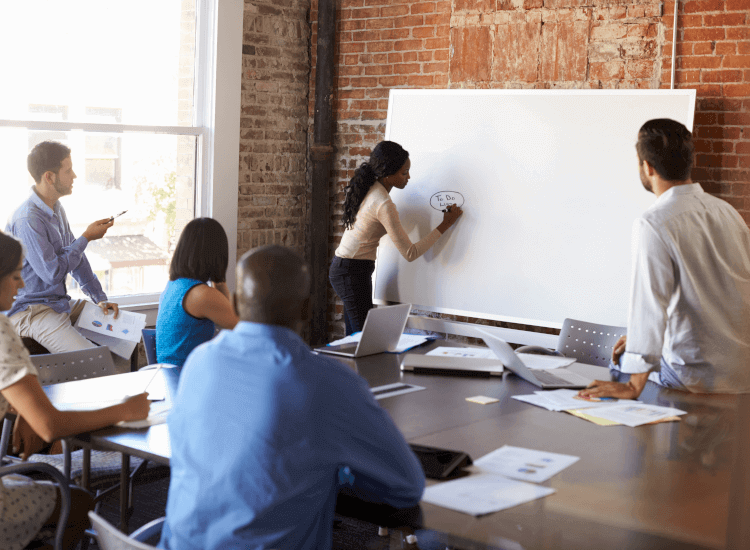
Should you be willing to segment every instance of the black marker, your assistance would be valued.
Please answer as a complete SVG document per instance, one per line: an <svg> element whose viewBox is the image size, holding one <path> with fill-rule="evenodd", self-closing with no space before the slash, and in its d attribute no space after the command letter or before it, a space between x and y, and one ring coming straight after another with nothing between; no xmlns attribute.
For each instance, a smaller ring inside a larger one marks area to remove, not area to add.
<svg viewBox="0 0 750 550"><path fill-rule="evenodd" d="M113 216L110 218L110 222L111 222L116 218L120 217L121 216L127 212L127 210L124 211L118 214Z"/></svg>
<svg viewBox="0 0 750 550"><path fill-rule="evenodd" d="M448 207L447 208L442 210L443 213L449 212L451 208L454 205L448 205Z"/></svg>

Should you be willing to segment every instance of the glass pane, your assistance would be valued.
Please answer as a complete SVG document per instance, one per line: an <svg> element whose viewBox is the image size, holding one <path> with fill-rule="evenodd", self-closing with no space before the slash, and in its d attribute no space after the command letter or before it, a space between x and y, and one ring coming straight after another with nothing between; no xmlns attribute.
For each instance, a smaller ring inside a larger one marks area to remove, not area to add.
<svg viewBox="0 0 750 550"><path fill-rule="evenodd" d="M126 2L83 0L64 2L57 0L24 0L3 3L3 15L0 19L0 50L7 53L0 57L0 71L6 84L3 88L0 117L21 120L53 120L160 125L192 125L195 39L195 0L130 0Z"/></svg>
<svg viewBox="0 0 750 550"><path fill-rule="evenodd" d="M110 298L123 295L162 292L168 278L168 267L174 247L183 227L194 217L196 141L195 136L174 136L158 134L106 134L75 131L62 133L61 139L72 149L73 168L77 175L72 194L61 199L74 234L79 237L89 224L98 219L112 216L126 210L103 239L89 243L86 254L105 291ZM27 197L34 183L26 169L27 146L36 144L39 132L25 129L0 128L0 163L9 170L4 200L0 202L0 215L5 221ZM73 279L68 277L68 293L74 297L84 297Z"/></svg>

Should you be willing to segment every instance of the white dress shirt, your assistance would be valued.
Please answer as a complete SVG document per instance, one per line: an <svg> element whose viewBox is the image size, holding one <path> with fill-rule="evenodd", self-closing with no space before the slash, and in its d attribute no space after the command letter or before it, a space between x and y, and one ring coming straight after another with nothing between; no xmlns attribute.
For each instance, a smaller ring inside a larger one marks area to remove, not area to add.
<svg viewBox="0 0 750 550"><path fill-rule="evenodd" d="M704 192L698 183L674 186L661 195L633 226L633 267L626 351L621 362L623 373L641 373L660 369L660 357L688 390L696 392L750 392L750 231L738 212L726 202Z"/></svg>

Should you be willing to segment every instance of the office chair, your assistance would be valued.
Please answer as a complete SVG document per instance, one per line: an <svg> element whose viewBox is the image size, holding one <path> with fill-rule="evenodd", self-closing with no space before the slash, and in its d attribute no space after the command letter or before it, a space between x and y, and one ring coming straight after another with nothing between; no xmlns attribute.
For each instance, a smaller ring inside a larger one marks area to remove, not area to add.
<svg viewBox="0 0 750 550"><path fill-rule="evenodd" d="M524 346L515 350L520 353L535 353L557 355L573 358L582 363L608 367L610 362L612 349L620 337L626 334L626 327L611 326L592 323L566 318L559 336L556 351L552 351L538 346Z"/></svg>
<svg viewBox="0 0 750 550"><path fill-rule="evenodd" d="M61 472L51 465L28 462L3 466L0 466L0 477L12 474L27 474L32 473L43 474L52 478L57 482L61 496L61 509L59 518L56 529L54 545L54 550L63 550L63 538L71 508L71 495L67 480Z"/></svg>
<svg viewBox="0 0 750 550"><path fill-rule="evenodd" d="M155 329L142 329L142 336L148 365L156 364L157 362L155 345Z"/></svg>
<svg viewBox="0 0 750 550"><path fill-rule="evenodd" d="M89 515L100 550L155 550L155 547L147 544L144 541L151 539L160 533L165 518L160 518L153 521L136 530L129 536L121 532L103 518L94 512L90 511Z"/></svg>

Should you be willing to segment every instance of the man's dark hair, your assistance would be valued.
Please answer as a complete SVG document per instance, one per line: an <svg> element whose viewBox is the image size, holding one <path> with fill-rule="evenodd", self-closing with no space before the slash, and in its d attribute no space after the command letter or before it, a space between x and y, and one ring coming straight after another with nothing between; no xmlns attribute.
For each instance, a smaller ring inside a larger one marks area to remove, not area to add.
<svg viewBox="0 0 750 550"><path fill-rule="evenodd" d="M199 280L205 283L209 281L218 282L225 282L228 263L228 242L226 233L221 224L212 218L205 217L195 219L189 222L183 230L173 255L170 267L170 280L175 280L179 278L190 278Z"/></svg>
<svg viewBox="0 0 750 550"><path fill-rule="evenodd" d="M694 147L691 133L682 123L669 119L654 119L645 122L639 131L636 147L640 163L646 161L652 166L660 177L669 181L683 181L689 179L694 160Z"/></svg>
<svg viewBox="0 0 750 550"><path fill-rule="evenodd" d="M45 141L36 145L29 154L27 158L27 167L29 172L36 183L40 183L44 173L51 171L57 174L60 170L62 161L71 155L71 149L65 145L61 143L53 141Z"/></svg>
<svg viewBox="0 0 750 550"><path fill-rule="evenodd" d="M23 256L23 248L21 242L7 234L0 232L0 280L14 272L17 268Z"/></svg>

